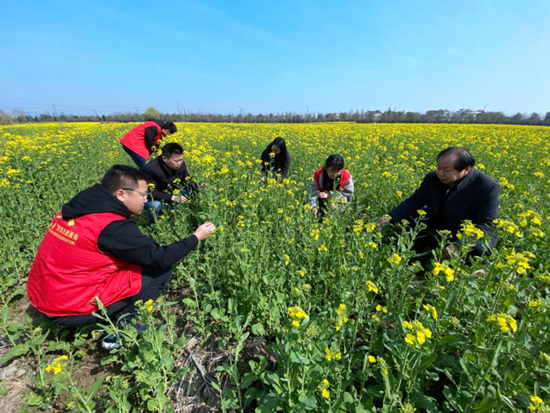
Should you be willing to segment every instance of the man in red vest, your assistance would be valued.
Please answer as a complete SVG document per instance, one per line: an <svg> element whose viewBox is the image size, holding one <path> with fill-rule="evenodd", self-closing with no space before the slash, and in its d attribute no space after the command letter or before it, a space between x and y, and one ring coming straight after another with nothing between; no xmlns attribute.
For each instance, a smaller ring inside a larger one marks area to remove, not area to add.
<svg viewBox="0 0 550 413"><path fill-rule="evenodd" d="M158 298L172 277L172 266L178 262L195 249L199 241L207 239L216 227L211 223L206 223L198 227L193 234L167 246L160 246L150 238L142 234L131 215L140 215L147 200L147 182L144 173L128 166L116 165L108 170L101 183L82 191L61 208L52 220L39 247L29 275L27 290L32 305L56 324L69 327L93 324L98 320L92 313L98 312L97 298L105 307L108 315L131 320L136 313L135 303L139 300L145 301Z"/></svg>
<svg viewBox="0 0 550 413"><path fill-rule="evenodd" d="M144 123L137 126L130 130L120 141L124 149L134 161L139 169L144 166L152 151L153 147L157 146L162 138L177 132L177 126L172 122L165 122L160 120L150 119Z"/></svg>

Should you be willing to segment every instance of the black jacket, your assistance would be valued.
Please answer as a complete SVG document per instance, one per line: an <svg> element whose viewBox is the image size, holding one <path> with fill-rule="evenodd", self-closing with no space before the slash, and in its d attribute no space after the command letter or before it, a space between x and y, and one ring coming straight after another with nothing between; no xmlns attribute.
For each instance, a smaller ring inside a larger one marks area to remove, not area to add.
<svg viewBox="0 0 550 413"><path fill-rule="evenodd" d="M266 148L261 154L262 166L262 173L265 174L270 171L280 175L282 179L286 178L287 176L290 164L290 156L288 151L282 152L277 155L273 158L270 156L271 150L272 145L270 143Z"/></svg>
<svg viewBox="0 0 550 413"><path fill-rule="evenodd" d="M441 182L437 177L435 171L429 172L418 189L407 199L389 213L393 222L398 222L404 219L411 219L416 215L416 211L422 209L426 211L426 222L429 229L443 229L450 230L454 237L459 230L462 222L469 220L485 233L484 238L490 239L490 248L496 246L496 238L492 237L494 226L493 222L499 215L499 205L500 185L488 176L476 169L472 169L458 184L455 190L449 192L443 211L439 209L443 196L449 187ZM480 240L474 249L474 254L480 255L485 252L482 247L482 240ZM433 228L436 218L440 221Z"/></svg>
<svg viewBox="0 0 550 413"><path fill-rule="evenodd" d="M167 246L160 246L150 238L142 234L134 220L130 219L131 214L127 207L99 184L98 184L81 192L62 207L62 214L64 219L72 219L85 215L97 213L115 213L123 216L127 219L115 221L107 225L99 235L97 243L99 250L129 263L156 268L167 269L182 259L197 247L198 240L195 234Z"/></svg>
<svg viewBox="0 0 550 413"><path fill-rule="evenodd" d="M162 158L162 156L158 156L146 164L141 170L147 175L149 183L155 184L155 188L152 193L153 199L169 203L171 202L172 192L175 189L185 188L191 195L198 191L198 185L192 180L187 168L185 161L183 161L179 169L175 171L167 167ZM180 182L173 182L177 180Z"/></svg>
<svg viewBox="0 0 550 413"><path fill-rule="evenodd" d="M144 138L146 146L150 151L154 145L155 147L155 140L158 132L157 128L156 128L152 126L145 129L145 138ZM150 121L156 123L162 129L165 122L161 120L155 119L149 119L146 121Z"/></svg>

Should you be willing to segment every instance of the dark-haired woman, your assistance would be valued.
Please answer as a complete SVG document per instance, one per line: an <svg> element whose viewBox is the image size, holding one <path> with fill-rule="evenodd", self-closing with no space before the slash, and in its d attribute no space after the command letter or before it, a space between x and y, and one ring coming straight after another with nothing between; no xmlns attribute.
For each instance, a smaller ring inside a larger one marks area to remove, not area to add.
<svg viewBox="0 0 550 413"><path fill-rule="evenodd" d="M337 154L333 154L326 158L325 165L314 172L310 188L310 194L309 203L315 216L321 215L325 213L329 205L336 207L346 206L351 202L354 190L354 185L351 173L344 168L344 160L342 156Z"/></svg>
<svg viewBox="0 0 550 413"><path fill-rule="evenodd" d="M280 137L278 137L269 144L267 146L261 155L262 165L262 181L270 174L274 175L273 178L278 177L282 180L286 178L287 176L290 164L290 156L286 147L286 143L284 139Z"/></svg>

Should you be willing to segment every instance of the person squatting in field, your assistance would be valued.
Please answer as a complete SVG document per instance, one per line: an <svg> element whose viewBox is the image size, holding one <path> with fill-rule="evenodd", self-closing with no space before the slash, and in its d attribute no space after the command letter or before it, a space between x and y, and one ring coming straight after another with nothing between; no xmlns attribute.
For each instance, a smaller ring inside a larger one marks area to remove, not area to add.
<svg viewBox="0 0 550 413"><path fill-rule="evenodd" d="M158 145L161 139L166 136L177 132L177 126L172 122L165 122L161 120L150 119L143 123L133 128L120 139L123 148L136 164L138 168L143 167L147 161L154 147Z"/></svg>
<svg viewBox="0 0 550 413"><path fill-rule="evenodd" d="M344 168L344 160L342 156L337 154L333 154L326 159L325 165L314 172L313 176L313 180L310 185L309 198L309 204L315 217L324 215L331 204L335 206L351 203L354 191L354 185L351 173Z"/></svg>
<svg viewBox="0 0 550 413"><path fill-rule="evenodd" d="M108 170L101 182L79 193L62 207L61 211L54 216L38 249L28 278L27 293L33 306L55 324L68 327L81 326L95 323L98 319L92 313L99 311L96 298L104 305L108 316L115 318L122 324L135 317L136 310L135 303L140 300L145 301L158 298L172 278L172 267L197 247L198 242L207 238L216 230L212 223L206 223L198 227L194 234L166 246L159 245L150 238L142 234L131 215L140 215L147 199L147 183L145 175L136 169L127 166L115 165ZM108 349L119 347L115 337L106 336L101 344Z"/></svg>
<svg viewBox="0 0 550 413"><path fill-rule="evenodd" d="M205 182L198 184L192 180L183 157L183 150L182 146L176 143L168 143L162 147L162 154L149 162L142 169L148 179L149 184L154 186L152 193L152 200L148 201L145 206L150 222L154 220L163 208L163 203L174 205L187 202L189 198L197 194L198 190L206 186Z"/></svg>
<svg viewBox="0 0 550 413"><path fill-rule="evenodd" d="M437 169L428 173L424 178L419 188L409 197L391 211L388 216L380 217L376 225L381 226L391 222L397 223L404 219L413 221L419 217L418 210L423 210L425 214L422 220L427 226L417 237L415 241L415 250L420 253L432 250L438 246L437 231L446 230L451 231L451 242L444 247L443 255L449 257L456 254L461 244L457 236L462 223L467 220L471 221L475 226L483 232L483 236L474 247L470 254L475 256L489 255L492 248L496 247L497 240L493 233L494 225L493 221L499 217L499 205L500 185L487 175L474 168L475 160L473 156L467 149L459 147L449 147L440 152L437 156ZM488 249L484 247L483 240L488 240Z"/></svg>
<svg viewBox="0 0 550 413"><path fill-rule="evenodd" d="M277 137L265 148L261 155L262 167L262 182L272 173L273 178L278 178L281 180L286 179L290 165L290 155L286 147L286 143L284 139L280 137Z"/></svg>

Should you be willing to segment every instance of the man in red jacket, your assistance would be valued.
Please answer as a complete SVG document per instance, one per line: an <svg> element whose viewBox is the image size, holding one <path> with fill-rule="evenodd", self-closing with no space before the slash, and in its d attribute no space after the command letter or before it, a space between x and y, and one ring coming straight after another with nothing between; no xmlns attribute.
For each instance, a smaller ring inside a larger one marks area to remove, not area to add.
<svg viewBox="0 0 550 413"><path fill-rule="evenodd" d="M108 170L101 183L79 193L54 216L40 245L29 275L27 290L32 305L56 324L69 327L93 324L98 320L92 313L98 312L97 298L104 305L109 316L132 318L136 313L135 302L158 298L172 277L172 266L195 249L199 241L207 239L216 227L211 223L206 223L197 228L194 234L167 246L161 246L141 233L131 214L140 215L147 200L147 182L144 173L128 166L116 165Z"/></svg>
<svg viewBox="0 0 550 413"><path fill-rule="evenodd" d="M166 122L154 119L149 119L144 123L137 126L130 130L120 141L124 149L134 161L139 169L144 166L152 151L153 147L157 146L162 138L177 132L177 126L172 122Z"/></svg>

